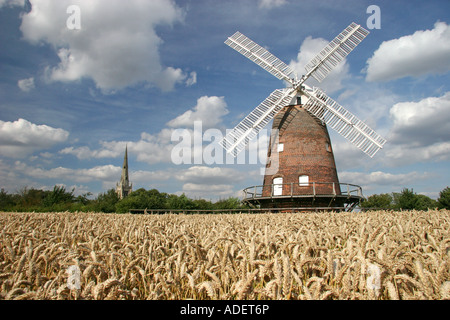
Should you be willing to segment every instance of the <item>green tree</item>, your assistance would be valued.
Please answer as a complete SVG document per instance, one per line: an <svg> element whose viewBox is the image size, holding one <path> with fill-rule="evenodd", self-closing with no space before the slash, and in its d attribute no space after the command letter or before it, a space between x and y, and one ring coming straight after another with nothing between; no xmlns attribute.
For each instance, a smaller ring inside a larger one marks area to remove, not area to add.
<svg viewBox="0 0 450 320"><path fill-rule="evenodd" d="M91 210L95 212L112 213L116 211L116 205L119 200L119 198L117 194L114 189L110 189L104 193L100 193L95 200L91 202L90 206Z"/></svg>
<svg viewBox="0 0 450 320"><path fill-rule="evenodd" d="M70 204L75 200L74 191L74 187L71 192L67 192L64 186L59 186L55 185L52 191L47 192L42 202L42 204L46 209L53 210L67 209L70 208Z"/></svg>
<svg viewBox="0 0 450 320"><path fill-rule="evenodd" d="M448 187L444 188L439 194L438 203L439 207L445 209L450 209L450 188Z"/></svg>
<svg viewBox="0 0 450 320"><path fill-rule="evenodd" d="M412 210L416 208L418 200L416 195L413 190L413 189L404 188L401 193L394 193L394 208L398 210Z"/></svg>
<svg viewBox="0 0 450 320"><path fill-rule="evenodd" d="M367 200L361 203L361 207L366 208L389 209L392 207L393 199L393 197L389 194L375 194L368 197Z"/></svg>
<svg viewBox="0 0 450 320"><path fill-rule="evenodd" d="M124 213L129 212L130 209L161 209L165 208L166 202L167 194L158 192L160 191L154 189L147 191L143 188L141 188L131 193L126 197L116 203L116 211L119 213Z"/></svg>
<svg viewBox="0 0 450 320"><path fill-rule="evenodd" d="M214 209L214 204L210 201L208 201L204 199L196 199L192 201L196 204L195 205L196 209L203 210L210 210Z"/></svg>
<svg viewBox="0 0 450 320"><path fill-rule="evenodd" d="M45 198L49 191L45 191L38 189L33 188L29 189L26 187L19 191L16 204L13 210L22 211L43 211L43 202Z"/></svg>
<svg viewBox="0 0 450 320"><path fill-rule="evenodd" d="M422 210L433 209L438 207L438 202L432 199L427 196L414 193L413 189L410 190L406 188L404 188L401 193L394 193L394 208L398 210L402 209L403 210Z"/></svg>
<svg viewBox="0 0 450 320"><path fill-rule="evenodd" d="M83 205L86 205L93 201L87 198L90 196L92 196L92 193L90 192L86 192L88 193L85 193L76 197L74 200L74 202L79 203Z"/></svg>
<svg viewBox="0 0 450 320"><path fill-rule="evenodd" d="M214 209L239 209L245 207L241 205L241 201L236 197L231 197L227 199L222 199L214 203Z"/></svg>
<svg viewBox="0 0 450 320"><path fill-rule="evenodd" d="M16 202L16 197L13 196L15 195L9 194L2 188L0 191L0 210L5 211L9 211L15 206Z"/></svg>
<svg viewBox="0 0 450 320"><path fill-rule="evenodd" d="M168 209L181 209L190 210L197 209L197 206L195 202L184 194L183 194L179 196L172 194L167 196L166 205L165 207Z"/></svg>
<svg viewBox="0 0 450 320"><path fill-rule="evenodd" d="M438 207L438 202L425 195L418 194L417 196L416 194L417 200L415 209L418 210L423 210L434 209Z"/></svg>

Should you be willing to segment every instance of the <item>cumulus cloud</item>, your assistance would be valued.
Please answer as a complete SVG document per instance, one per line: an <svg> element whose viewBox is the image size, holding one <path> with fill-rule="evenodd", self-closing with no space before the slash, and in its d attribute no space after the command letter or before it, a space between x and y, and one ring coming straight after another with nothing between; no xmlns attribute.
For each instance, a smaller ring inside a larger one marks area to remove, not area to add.
<svg viewBox="0 0 450 320"><path fill-rule="evenodd" d="M418 181L422 181L433 177L427 172L420 173L415 171L407 173L392 173L379 171L369 172L352 172L346 171L339 173L339 179L342 181L358 185L362 187L363 191L370 193L379 188L384 189L388 188L389 191L395 191L395 189L400 189L406 186L414 184Z"/></svg>
<svg viewBox="0 0 450 320"><path fill-rule="evenodd" d="M40 125L34 124L24 119L18 119L17 121L11 122L0 121L0 137L1 155L11 157L20 158L30 154L38 150L43 150L51 147L56 144L64 142L68 139L69 133L61 128L55 128L45 125Z"/></svg>
<svg viewBox="0 0 450 320"><path fill-rule="evenodd" d="M366 102L358 94L355 99L363 102L357 111L365 109L381 113L378 117L369 113L357 112L356 114L367 114L361 118L387 140L384 148L377 153L374 158L369 161L359 150L332 130L330 132L333 143L334 152L338 168L346 170L353 167L362 166L366 167L378 164L385 166L394 167L424 162L438 162L450 160L450 91L438 97L429 97L416 101L399 101L400 97L396 95L390 95L381 91L374 91L379 97L374 97ZM381 124L373 121L377 118L381 119Z"/></svg>
<svg viewBox="0 0 450 320"><path fill-rule="evenodd" d="M450 160L450 112L450 92L448 92L439 97L429 97L417 102L400 102L392 106L389 113L393 124L390 132L387 137L388 143L384 152L385 156L382 160L385 165L396 166L429 161L437 162Z"/></svg>
<svg viewBox="0 0 450 320"><path fill-rule="evenodd" d="M313 38L309 35L301 44L296 60L292 60L289 65L298 75L300 77L306 73L305 66L330 42L322 38ZM339 90L343 88L342 82L349 77L349 68L345 58L330 72L325 80L320 83L311 77L305 82L311 86L319 86L328 93L331 93Z"/></svg>
<svg viewBox="0 0 450 320"><path fill-rule="evenodd" d="M150 183L156 181L165 181L173 179L174 175L176 175L176 171L172 170L170 168L166 170L149 171L141 170L133 171L132 169L129 174L130 174L130 180L134 183L144 183L146 184L150 182Z"/></svg>
<svg viewBox="0 0 450 320"><path fill-rule="evenodd" d="M68 146L59 151L59 154L76 156L79 160L109 158L116 158L122 156L127 145L129 154L134 154L138 161L150 164L162 163L187 164L221 164L233 159L226 158L225 152L218 142L222 138L223 132L216 127L222 127L222 117L229 112L223 97L209 97L205 96L198 99L196 106L168 122L167 127L158 132L153 134L142 132L139 141L99 141L100 147L94 150L87 146ZM264 161L266 155L268 136L261 135L258 139L253 140L249 147L249 157L253 163ZM179 151L189 150L189 154L173 152L175 147L179 147ZM200 122L201 126L193 126L196 121ZM173 159L174 153L177 160Z"/></svg>
<svg viewBox="0 0 450 320"><path fill-rule="evenodd" d="M35 88L34 79L34 77L31 77L31 78L19 80L18 82L18 86L22 91L27 92L28 92Z"/></svg>
<svg viewBox="0 0 450 320"><path fill-rule="evenodd" d="M195 121L202 121L202 128L211 128L216 126L222 121L222 117L228 113L227 105L223 97L211 96L212 97L204 96L197 100L197 105L192 109L187 111L183 114L168 122L167 125L174 128L179 127L185 127L189 128L193 127Z"/></svg>
<svg viewBox="0 0 450 320"><path fill-rule="evenodd" d="M113 158L122 156L126 145L128 148L128 153L137 155L137 160L150 164L161 163L167 163L172 161L171 154L173 147L180 141L172 141L172 133L179 128L189 128L185 133L193 140L194 134L192 129L195 121L200 121L202 130L208 129L220 125L222 121L222 117L228 113L227 105L223 97L209 96L203 96L197 100L197 105L192 109L173 119L167 123L170 128L164 128L159 132L155 134L150 134L145 132L141 133L141 138L137 141L100 141L100 148L94 150L86 146L76 147L70 146L59 151L60 154L73 155L82 160L94 158ZM194 152L203 152L203 148L194 148ZM203 132L199 132L199 134L203 136ZM193 152L192 157L196 156ZM202 156L198 153L197 156Z"/></svg>
<svg viewBox="0 0 450 320"><path fill-rule="evenodd" d="M71 168L59 166L60 167L46 169L39 166L30 165L22 161L16 161L11 165L6 164L0 160L0 187L14 192L24 186L34 187L41 189L46 187L35 182L43 179L46 181L50 180L59 185L71 185L75 183L88 184L94 182L101 182L103 190L113 188L120 179L122 169L121 166L111 165L101 165L88 168ZM143 184L147 186L155 181L165 181L173 179L179 172L170 168L166 170L149 171L141 170L130 170L130 181L135 185ZM87 187L83 186L80 187L76 186L79 194L88 192ZM52 186L46 189L53 188L54 183Z"/></svg>
<svg viewBox="0 0 450 320"><path fill-rule="evenodd" d="M98 159L103 158L114 158L119 156L124 153L126 142L110 142L100 141L101 148L96 150L91 150L88 146L74 147L67 147L59 151L60 154L73 155L77 157L78 159L83 160L94 158Z"/></svg>
<svg viewBox="0 0 450 320"><path fill-rule="evenodd" d="M126 146L128 147L128 153L135 155L138 161L150 164L164 163L183 164L204 164L208 165L236 163L265 164L268 142L270 137L267 130L262 130L255 140L251 141L246 151L236 159L226 154L225 150L218 144L224 133L216 127L222 127L222 116L228 113L227 107L223 97L205 97L199 99L196 106L192 109L177 117L167 123L168 127L154 134L142 132L139 141L99 141L100 147L96 149L85 146L69 146L60 150L58 154L67 155L72 155L81 160L92 159L113 158L122 157ZM197 120L201 125L193 125Z"/></svg>
<svg viewBox="0 0 450 320"><path fill-rule="evenodd" d="M377 171L368 173L364 172L341 172L340 175L341 180L350 181L355 181L355 183L359 183L365 185L372 185L372 184L389 186L390 185L405 185L417 181L417 179L422 179L427 177L427 173L423 173L413 172L403 174L394 174L386 172Z"/></svg>
<svg viewBox="0 0 450 320"><path fill-rule="evenodd" d="M160 133L153 135L143 132L139 141L100 141L100 148L92 150L92 149L86 146L76 147L68 147L59 151L60 154L73 155L82 160L90 159L113 158L123 156L125 148L126 146L128 149L128 154L137 154L137 160L151 164L169 162L171 161L171 152L173 145L171 144L169 132L172 130L163 129Z"/></svg>
<svg viewBox="0 0 450 320"><path fill-rule="evenodd" d="M212 185L208 184L207 185L203 184L185 183L182 188L182 192L177 192L178 194L183 193L187 196L193 198L213 198L215 199L234 196L236 192L233 189L233 185L225 184Z"/></svg>
<svg viewBox="0 0 450 320"><path fill-rule="evenodd" d="M121 167L110 165L98 166L87 169L75 169L60 167L49 169L45 169L38 167L32 167L20 161L16 161L14 165L14 170L27 176L39 179L55 179L61 181L73 181L81 183L85 183L95 181L117 181L121 173Z"/></svg>
<svg viewBox="0 0 450 320"><path fill-rule="evenodd" d="M393 166L400 166L423 162L433 162L450 161L450 142L438 142L433 144L424 146L404 145L394 145L386 149L385 153L385 157L383 161L386 165Z"/></svg>
<svg viewBox="0 0 450 320"><path fill-rule="evenodd" d="M435 73L444 73L450 71L450 27L444 22L437 22L432 30L424 30L416 31L414 34L383 42L373 55L367 62L367 70L366 81L387 81L409 76L417 76Z"/></svg>
<svg viewBox="0 0 450 320"><path fill-rule="evenodd" d="M180 171L173 177L182 182L183 182L182 191L177 193L184 193L190 197L214 198L215 199L226 197L236 196L237 193L234 189L237 183L242 181L248 177L238 170L230 168L218 167L196 166L192 166L186 170Z"/></svg>
<svg viewBox="0 0 450 320"><path fill-rule="evenodd" d="M177 175L176 179L185 182L197 184L222 184L227 183L232 184L238 181L243 180L243 175L238 171L234 169L229 168L217 167L197 166L193 166Z"/></svg>
<svg viewBox="0 0 450 320"><path fill-rule="evenodd" d="M30 12L23 14L21 30L25 39L36 44L43 42L50 44L57 52L60 62L57 66L48 66L47 74L50 81L72 81L89 78L95 82L97 87L105 91L111 91L140 83L147 83L164 91L171 91L176 84L185 80L187 76L181 69L163 66L160 57L159 48L163 41L157 34L155 30L158 25L172 25L183 20L183 12L173 1L167 0L144 1L136 0L124 1L94 0L61 0L57 1L37 0L30 0L32 8ZM79 29L68 28L67 21L73 17L67 13L67 9L71 4L79 7Z"/></svg>
<svg viewBox="0 0 450 320"><path fill-rule="evenodd" d="M393 121L393 125L390 140L395 143L399 143L417 146L424 146L439 142L446 142L450 141L450 91L439 97L429 97L417 102L403 102L395 104L390 110L390 115Z"/></svg>

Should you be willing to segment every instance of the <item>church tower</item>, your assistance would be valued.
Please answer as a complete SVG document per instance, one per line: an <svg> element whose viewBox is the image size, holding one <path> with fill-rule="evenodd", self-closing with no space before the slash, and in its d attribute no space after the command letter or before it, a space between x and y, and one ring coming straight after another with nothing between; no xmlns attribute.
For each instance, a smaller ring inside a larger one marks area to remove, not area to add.
<svg viewBox="0 0 450 320"><path fill-rule="evenodd" d="M129 183L128 167L127 146L126 148L123 165L122 168L121 180L116 185L116 192L120 200L127 196L132 192L132 184Z"/></svg>

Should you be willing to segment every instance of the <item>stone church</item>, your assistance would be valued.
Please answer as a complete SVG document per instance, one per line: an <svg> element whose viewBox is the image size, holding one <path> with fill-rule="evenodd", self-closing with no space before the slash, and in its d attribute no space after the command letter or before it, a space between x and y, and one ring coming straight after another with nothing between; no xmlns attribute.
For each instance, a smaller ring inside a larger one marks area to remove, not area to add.
<svg viewBox="0 0 450 320"><path fill-rule="evenodd" d="M132 184L129 183L128 167L127 146L125 152L124 160L122 168L121 180L116 185L116 192L119 198L120 199L124 199L123 198L128 196L132 191Z"/></svg>

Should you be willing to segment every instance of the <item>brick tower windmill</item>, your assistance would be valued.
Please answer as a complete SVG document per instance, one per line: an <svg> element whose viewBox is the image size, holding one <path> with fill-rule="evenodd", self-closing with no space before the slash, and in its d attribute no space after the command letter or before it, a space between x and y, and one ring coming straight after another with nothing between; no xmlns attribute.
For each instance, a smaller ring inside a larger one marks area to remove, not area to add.
<svg viewBox="0 0 450 320"><path fill-rule="evenodd" d="M221 145L234 157L273 119L270 147L269 146L265 175L263 185L250 187L244 190L245 194L244 201L263 207L290 208L296 207L309 208L327 208L351 210L363 199L361 188L355 185L339 183L330 137L327 127L334 129L369 156L373 157L386 141L360 120L329 97L320 88L311 88L304 83L311 76L321 82L336 65L341 61L370 33L356 23L352 23L322 50L306 67L306 74L299 79L290 67L266 50L239 32L228 38L225 43L254 62L279 79L289 83L290 87L275 90L257 107L223 138Z"/></svg>

